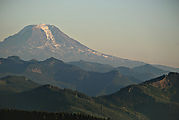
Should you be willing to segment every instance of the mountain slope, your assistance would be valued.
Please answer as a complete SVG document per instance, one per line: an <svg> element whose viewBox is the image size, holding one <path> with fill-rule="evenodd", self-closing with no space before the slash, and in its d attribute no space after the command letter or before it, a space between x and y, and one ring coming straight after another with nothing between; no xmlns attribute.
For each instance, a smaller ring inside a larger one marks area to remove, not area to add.
<svg viewBox="0 0 179 120"><path fill-rule="evenodd" d="M134 67L133 70L134 71L138 73L148 73L156 77L165 73L169 72L170 71L165 71L154 66L149 64L145 64L145 65Z"/></svg>
<svg viewBox="0 0 179 120"><path fill-rule="evenodd" d="M108 55L98 52L87 47L83 45L77 41L71 38L65 34L56 27L53 25L42 24L38 25L31 25L24 27L21 31L14 35L7 38L2 42L0 44L0 57L16 56L20 56L23 59L27 60L34 59L43 60L48 58L53 57L60 59L66 62L73 61L77 61L82 60L87 61L96 62L113 65L114 66L125 66L132 67L144 64L143 62L134 61Z"/></svg>
<svg viewBox="0 0 179 120"><path fill-rule="evenodd" d="M109 117L113 120L161 120L159 119L166 120L178 120L179 116L178 117L179 111L179 94L178 96L179 88L179 73L169 73L168 75L164 75L137 85L131 85L122 89L117 92L112 94L99 97L90 97L82 93L68 89L63 89L50 85L45 85L34 88L30 90L19 93L14 93L9 95L3 94L0 95L1 99L0 100L0 108L10 108L26 110L32 110L58 112L62 111L65 112L77 112L99 116Z"/></svg>
<svg viewBox="0 0 179 120"><path fill-rule="evenodd" d="M80 60L80 61L69 62L69 64L71 64L79 67L84 70L88 71L97 72L103 73L108 72L114 69L115 68L110 65L106 64L102 64L94 62L89 62Z"/></svg>
<svg viewBox="0 0 179 120"><path fill-rule="evenodd" d="M166 74L170 71L166 71L158 68L154 66L149 64L145 64L145 65L138 66L133 68L121 67L116 68L114 69L120 72L120 73L127 76L131 76L141 81L142 82L143 82L150 79L160 76L164 74Z"/></svg>
<svg viewBox="0 0 179 120"><path fill-rule="evenodd" d="M35 83L23 76L5 76L7 77L0 78L0 93L16 92L20 92L24 91L29 90L38 86L40 86L36 83Z"/></svg>
<svg viewBox="0 0 179 120"><path fill-rule="evenodd" d="M116 111L112 109L106 107L99 103L95 102L95 100L94 99L76 91L73 91L69 89L61 89L57 87L50 85L44 85L39 87L28 91L14 94L6 95L1 95L0 104L0 109L4 108L11 109L11 108L31 111L34 110L39 111L58 112L75 112L97 116L110 117L112 116L117 118L126 120L131 118L134 116L137 118L137 115L130 115L129 116L127 112L119 110L120 111Z"/></svg>
<svg viewBox="0 0 179 120"><path fill-rule="evenodd" d="M115 68L111 66L106 64L102 64L93 62L81 61L76 61L74 62L69 62L69 64L71 64L81 68L82 69L88 71L104 73L107 72L114 70L119 72L121 74L129 77L129 76L137 79L142 82L156 77L160 76L169 72L172 72L172 70L170 71L171 70L166 71L168 70L163 70L161 67L161 69L156 66L148 64L146 64L139 66L131 68L126 67L122 66Z"/></svg>
<svg viewBox="0 0 179 120"><path fill-rule="evenodd" d="M98 98L101 104L102 101L104 105L105 104L109 107L120 107L130 111L130 110L135 111L141 113L151 120L160 120L158 119L167 120L175 120L179 119L179 94L178 96L179 90L179 73L169 73L168 75L164 75L155 79L150 80L145 82L138 85L133 85L126 87L115 93L110 95L104 96Z"/></svg>
<svg viewBox="0 0 179 120"><path fill-rule="evenodd" d="M38 61L32 60L28 61L24 61L19 58L15 56L10 56L12 57L5 58L1 58L0 61L1 61L0 68L0 76L2 76L12 74L19 75L23 75L39 84L50 84L58 86L64 88L68 88L75 89L88 95L93 96L112 93L127 85L136 83L140 82L137 79L123 75L116 71L113 71L105 73L89 72L81 69L75 66L68 64L67 64L62 61L52 57L43 61Z"/></svg>

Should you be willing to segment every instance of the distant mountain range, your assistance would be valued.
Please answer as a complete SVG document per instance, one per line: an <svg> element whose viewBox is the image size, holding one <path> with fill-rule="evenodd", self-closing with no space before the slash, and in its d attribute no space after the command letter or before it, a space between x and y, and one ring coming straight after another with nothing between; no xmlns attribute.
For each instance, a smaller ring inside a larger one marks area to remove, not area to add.
<svg viewBox="0 0 179 120"><path fill-rule="evenodd" d="M154 63L154 66L160 69L167 71L179 72L179 68L176 68L162 65L155 65Z"/></svg>
<svg viewBox="0 0 179 120"><path fill-rule="evenodd" d="M169 71L164 71L155 67L151 65L143 65L132 69L130 68L119 67L105 73L100 72L86 71L86 69L79 68L80 66L84 66L84 62L78 66L73 65L65 63L62 61L54 58L50 58L43 61L39 61L35 60L25 61L16 56L11 56L7 58L0 58L0 76L13 75L22 75L27 77L37 83L42 84L50 84L55 85L62 88L66 88L75 89L86 94L91 96L102 95L112 93L120 89L121 88L131 84L139 83L157 76L159 76L168 72ZM96 69L93 71L99 71L103 68L101 71L112 69L112 67L107 66L109 65L104 65L96 63L92 63L88 64L90 62L86 63L90 66L94 66L92 67ZM90 67L87 68L91 69Z"/></svg>
<svg viewBox="0 0 179 120"><path fill-rule="evenodd" d="M146 65L138 66L133 68L121 67L116 68L115 70L119 71L121 74L128 76L132 76L141 81L143 81L151 79L159 76L165 73L167 73L171 71L166 71L158 68L154 66L149 64L144 64Z"/></svg>
<svg viewBox="0 0 179 120"><path fill-rule="evenodd" d="M164 75L159 77L142 83L137 85L131 85L127 87L123 88L119 91L112 94L98 97L90 97L82 93L68 89L63 89L50 85L46 85L38 86L34 85L35 88L32 88L28 90L24 89L24 91L18 92L13 92L8 94L0 94L0 108L18 109L25 110L35 110L57 112L63 111L68 112L79 112L87 114L91 114L97 116L102 116L109 117L113 120L162 120L178 120L179 116L178 117L179 111L179 94L178 96L179 88L179 73L169 73L168 75ZM14 86L10 83L6 82L10 80L20 79L24 85L31 83L31 80L25 81L28 79L24 77L10 76L12 77L7 77L1 78L5 81L7 86L11 86L8 91L15 90L14 87L19 86L20 82L16 83L14 81ZM4 89L2 92L0 89L0 93L5 92ZM0 85L5 84L0 82ZM23 82L22 77L24 80Z"/></svg>

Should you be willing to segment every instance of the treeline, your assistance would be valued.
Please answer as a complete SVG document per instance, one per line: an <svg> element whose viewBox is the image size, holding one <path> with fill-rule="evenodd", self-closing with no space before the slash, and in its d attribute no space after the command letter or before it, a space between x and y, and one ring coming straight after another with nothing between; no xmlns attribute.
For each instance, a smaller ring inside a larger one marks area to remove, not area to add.
<svg viewBox="0 0 179 120"><path fill-rule="evenodd" d="M109 120L109 118L98 118L98 117L85 114L77 113L69 113L63 112L57 113L43 112L31 111L27 111L15 110L8 109L4 110L0 110L0 120Z"/></svg>

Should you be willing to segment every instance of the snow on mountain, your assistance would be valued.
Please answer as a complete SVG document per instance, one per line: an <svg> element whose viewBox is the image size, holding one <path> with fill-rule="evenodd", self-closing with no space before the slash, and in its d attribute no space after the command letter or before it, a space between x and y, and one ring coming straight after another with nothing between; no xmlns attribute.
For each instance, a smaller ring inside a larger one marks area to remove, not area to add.
<svg viewBox="0 0 179 120"><path fill-rule="evenodd" d="M41 25L37 25L36 28L41 29L45 32L46 37L48 40L45 44L45 46L52 45L54 48L58 49L61 45L56 43L54 36L52 34L52 32L51 32L46 24L39 24ZM40 46L37 48L43 48L44 46ZM52 46L48 46L50 47Z"/></svg>
<svg viewBox="0 0 179 120"><path fill-rule="evenodd" d="M21 31L14 35L7 38L2 42L0 44L0 57L4 57L13 56L11 55L19 56L24 59L27 60L32 59L43 60L48 58L53 57L60 59L66 62L83 60L86 61L95 62L113 65L114 66L123 66L132 67L141 65L145 64L142 62L129 60L101 53L92 49L91 49L66 35L56 27L54 25L44 24L40 24L38 25L29 25L23 28Z"/></svg>

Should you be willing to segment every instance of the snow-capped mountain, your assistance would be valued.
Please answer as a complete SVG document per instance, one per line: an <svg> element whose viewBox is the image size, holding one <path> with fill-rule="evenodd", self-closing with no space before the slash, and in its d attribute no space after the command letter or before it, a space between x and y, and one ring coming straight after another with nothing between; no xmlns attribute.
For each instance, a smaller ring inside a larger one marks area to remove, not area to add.
<svg viewBox="0 0 179 120"><path fill-rule="evenodd" d="M124 59L101 53L92 49L91 49L66 35L56 27L53 25L44 24L41 24L37 25L29 25L23 28L21 31L14 35L7 38L2 42L0 44L0 57L4 57L13 56L11 55L19 56L24 59L27 60L33 59L42 60L46 59L50 57L54 57L62 60L66 62L83 60L87 61L103 63L108 64L115 66L123 66L132 67L145 64L143 62L135 61Z"/></svg>

